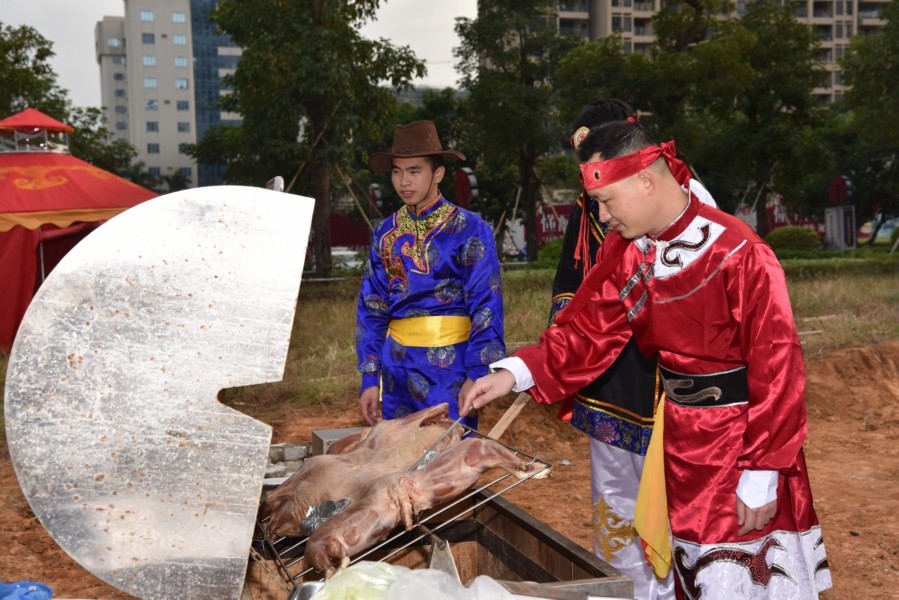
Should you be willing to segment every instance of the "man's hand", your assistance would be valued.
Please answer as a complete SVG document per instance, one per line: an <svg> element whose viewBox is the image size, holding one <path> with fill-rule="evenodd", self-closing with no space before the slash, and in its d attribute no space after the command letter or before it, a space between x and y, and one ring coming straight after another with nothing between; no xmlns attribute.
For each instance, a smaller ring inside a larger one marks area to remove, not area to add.
<svg viewBox="0 0 899 600"><path fill-rule="evenodd" d="M498 369L497 371L480 378L467 388L464 385L460 395L459 415L467 415L470 411L478 409L493 401L510 393L515 384L515 378L511 371L504 369Z"/></svg>
<svg viewBox="0 0 899 600"><path fill-rule="evenodd" d="M737 534L741 536L753 530L762 530L776 514L776 500L755 509L749 508L737 495L736 500L737 524L741 526Z"/></svg>
<svg viewBox="0 0 899 600"><path fill-rule="evenodd" d="M461 408L464 396L466 395L475 382L469 377L467 377L461 388L459 393L457 397L457 407Z"/></svg>
<svg viewBox="0 0 899 600"><path fill-rule="evenodd" d="M359 400L360 409L363 417L370 425L374 425L376 421L380 420L381 416L379 403L380 389L378 386L372 386L365 389L362 393Z"/></svg>

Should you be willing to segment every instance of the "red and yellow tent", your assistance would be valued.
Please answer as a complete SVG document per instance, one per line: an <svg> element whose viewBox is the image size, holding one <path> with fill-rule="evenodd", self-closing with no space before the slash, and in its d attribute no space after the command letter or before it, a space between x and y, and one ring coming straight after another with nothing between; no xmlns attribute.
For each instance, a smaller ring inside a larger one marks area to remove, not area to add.
<svg viewBox="0 0 899 600"><path fill-rule="evenodd" d="M129 208L158 194L70 155L62 141L73 128L31 108L0 121L0 283L0 352L7 352L11 347L20 321L37 288L53 267L76 243L104 221Z"/></svg>

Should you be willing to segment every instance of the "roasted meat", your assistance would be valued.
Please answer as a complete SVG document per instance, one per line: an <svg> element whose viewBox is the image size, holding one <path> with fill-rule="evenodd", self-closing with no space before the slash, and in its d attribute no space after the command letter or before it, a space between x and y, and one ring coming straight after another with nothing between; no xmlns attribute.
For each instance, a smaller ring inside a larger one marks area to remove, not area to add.
<svg viewBox="0 0 899 600"><path fill-rule="evenodd" d="M493 468L501 468L522 479L545 467L542 463L524 460L515 453L494 440L481 438L467 438L447 448L419 470L388 474L371 481L361 498L339 513L331 517L309 537L304 554L306 565L324 572L326 578L348 563L351 557L381 541L402 521L407 531L413 527L415 517L422 511L445 503L458 497L477 482L482 474ZM546 468L534 477L544 477L550 473Z"/></svg>
<svg viewBox="0 0 899 600"><path fill-rule="evenodd" d="M458 427L441 439L453 423L448 417L448 405L444 403L399 419L383 420L349 439L336 442L327 454L307 458L299 470L266 497L261 514L269 517L266 528L268 534L278 536L298 536L308 532L303 531L303 522L311 508L323 502L348 499L350 505L357 499L368 482L382 475L405 471L412 466L439 440L437 452L460 440L462 430Z"/></svg>

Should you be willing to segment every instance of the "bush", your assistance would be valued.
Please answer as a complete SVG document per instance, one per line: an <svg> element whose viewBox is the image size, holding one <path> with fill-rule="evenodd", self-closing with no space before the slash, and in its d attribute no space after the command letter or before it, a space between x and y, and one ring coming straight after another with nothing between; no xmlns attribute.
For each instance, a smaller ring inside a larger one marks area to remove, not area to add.
<svg viewBox="0 0 899 600"><path fill-rule="evenodd" d="M550 268L555 269L557 266L561 257L563 243L564 239L560 237L549 241L544 246L538 253L538 259L535 267L542 268Z"/></svg>
<svg viewBox="0 0 899 600"><path fill-rule="evenodd" d="M786 226L771 231L764 240L776 251L781 250L813 250L821 247L821 241L819 235L810 229L798 226Z"/></svg>

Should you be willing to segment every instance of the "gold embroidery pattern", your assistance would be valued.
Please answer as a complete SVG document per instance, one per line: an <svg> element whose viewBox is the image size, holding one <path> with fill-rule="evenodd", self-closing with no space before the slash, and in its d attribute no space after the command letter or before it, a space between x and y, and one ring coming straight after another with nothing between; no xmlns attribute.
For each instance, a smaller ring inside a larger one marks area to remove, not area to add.
<svg viewBox="0 0 899 600"><path fill-rule="evenodd" d="M79 171L101 180L112 178L111 174L90 165L86 166L75 166L53 165L55 166L4 167L0 168L0 179L10 179L15 187L28 191L35 191L59 186L68 183L70 179L66 174L72 172Z"/></svg>
<svg viewBox="0 0 899 600"><path fill-rule="evenodd" d="M611 562L616 553L633 542L636 532L632 521L625 521L615 514L610 507L601 496L593 508L593 536L595 545L605 562Z"/></svg>
<svg viewBox="0 0 899 600"><path fill-rule="evenodd" d="M382 236L380 244L385 268L389 281L400 280L404 282L408 279L404 268L402 256L395 255L395 246L399 238L407 235L411 236L411 240L402 242L399 249L400 253L412 260L414 271L423 274L429 273L428 250L432 236L440 230L455 212L455 207L444 201L441 205L423 219L413 219L406 206L399 210L395 219L395 227L387 232Z"/></svg>

